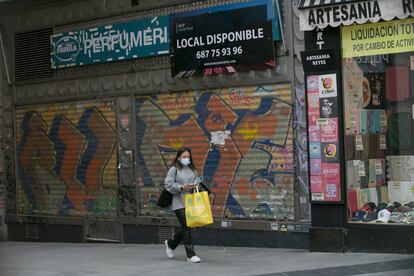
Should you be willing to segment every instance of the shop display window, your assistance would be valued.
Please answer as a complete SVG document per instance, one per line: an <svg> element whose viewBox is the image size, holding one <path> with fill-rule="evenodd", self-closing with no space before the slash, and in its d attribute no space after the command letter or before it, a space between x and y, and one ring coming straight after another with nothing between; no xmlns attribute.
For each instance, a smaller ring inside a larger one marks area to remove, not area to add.
<svg viewBox="0 0 414 276"><path fill-rule="evenodd" d="M414 225L414 52L405 52L390 54L349 58L343 58L343 78L344 132L344 140L346 167L347 201L348 218L350 222L380 224L409 224Z"/></svg>

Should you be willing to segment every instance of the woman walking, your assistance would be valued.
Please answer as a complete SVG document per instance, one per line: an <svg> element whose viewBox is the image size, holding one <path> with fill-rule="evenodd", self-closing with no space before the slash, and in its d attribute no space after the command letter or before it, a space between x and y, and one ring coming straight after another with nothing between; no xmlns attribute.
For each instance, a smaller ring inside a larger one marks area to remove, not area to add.
<svg viewBox="0 0 414 276"><path fill-rule="evenodd" d="M194 263L198 263L202 260L195 253L191 233L191 228L187 227L184 203L184 195L188 193L198 185L200 181L199 181L196 169L193 163L191 152L192 151L188 148L183 147L178 150L175 158L170 169L169 170L165 179L165 188L173 195L172 208L176 216L181 227L180 231L174 235L174 238L165 241L166 253L169 258L173 258L173 250L183 241L186 252L188 262Z"/></svg>

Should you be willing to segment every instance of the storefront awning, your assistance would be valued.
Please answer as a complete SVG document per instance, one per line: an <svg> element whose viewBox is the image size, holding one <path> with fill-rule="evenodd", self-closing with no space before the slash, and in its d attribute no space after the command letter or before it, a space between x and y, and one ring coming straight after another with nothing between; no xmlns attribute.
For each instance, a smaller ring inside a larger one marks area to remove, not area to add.
<svg viewBox="0 0 414 276"><path fill-rule="evenodd" d="M312 30L317 27L320 28L324 28L328 26L336 27L340 25L350 25L354 23L361 24L368 22L377 22L381 20L389 21L395 18L403 19L410 17L414 17L414 0L329 0L301 0L298 5L300 14L300 29L303 31L307 31Z"/></svg>
<svg viewBox="0 0 414 276"><path fill-rule="evenodd" d="M367 1L365 0L300 0L298 6L299 9L312 8L330 5L344 4L345 3L356 2Z"/></svg>

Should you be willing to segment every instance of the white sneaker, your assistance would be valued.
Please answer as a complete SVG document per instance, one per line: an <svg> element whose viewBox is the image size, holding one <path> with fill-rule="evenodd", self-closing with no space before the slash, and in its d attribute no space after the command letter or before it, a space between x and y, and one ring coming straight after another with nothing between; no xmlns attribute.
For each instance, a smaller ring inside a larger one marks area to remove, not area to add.
<svg viewBox="0 0 414 276"><path fill-rule="evenodd" d="M169 247L168 242L168 240L165 240L164 244L165 243L166 250L166 254L168 258L172 258L174 257L173 250Z"/></svg>
<svg viewBox="0 0 414 276"><path fill-rule="evenodd" d="M190 258L187 258L187 262L194 263L200 263L201 261L201 260L198 256L194 256Z"/></svg>

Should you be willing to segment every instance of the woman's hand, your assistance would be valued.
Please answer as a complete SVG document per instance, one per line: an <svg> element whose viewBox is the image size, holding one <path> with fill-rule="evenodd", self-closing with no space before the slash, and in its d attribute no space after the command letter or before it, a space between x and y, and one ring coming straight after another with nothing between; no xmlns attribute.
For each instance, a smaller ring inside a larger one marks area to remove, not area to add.
<svg viewBox="0 0 414 276"><path fill-rule="evenodd" d="M212 193L208 195L210 202L211 205L213 205L213 202L215 197L213 193Z"/></svg>
<svg viewBox="0 0 414 276"><path fill-rule="evenodd" d="M195 188L197 186L194 184L184 184L182 187L182 191L187 191Z"/></svg>

